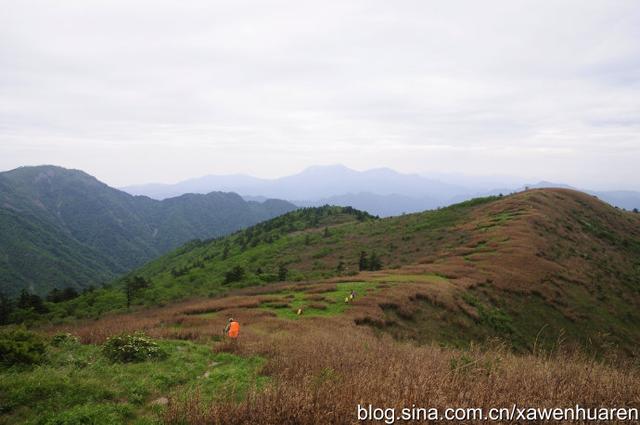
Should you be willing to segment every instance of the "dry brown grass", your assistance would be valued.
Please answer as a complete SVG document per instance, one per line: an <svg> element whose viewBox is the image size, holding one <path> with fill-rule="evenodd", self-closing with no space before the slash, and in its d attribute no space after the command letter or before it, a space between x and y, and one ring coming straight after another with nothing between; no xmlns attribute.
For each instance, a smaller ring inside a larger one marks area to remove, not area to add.
<svg viewBox="0 0 640 425"><path fill-rule="evenodd" d="M297 322L298 328L268 336L258 336L250 341L245 339L236 345L219 345L216 350L228 350L242 355L258 354L265 355L270 359L263 373L272 377L272 383L265 389L252 391L242 403L229 402L206 405L195 398L180 401L172 400L163 419L168 424L343 424L357 423L356 405L363 404L400 409L412 405L444 409L448 407L509 407L514 403L523 407L572 407L577 403L584 406L637 406L640 401L640 374L637 369L622 370L596 362L575 353L556 353L552 355L516 356L498 345L485 349L476 348L463 352L430 346L422 347L398 343L386 337L377 337L370 331L336 320Z"/></svg>
<svg viewBox="0 0 640 425"><path fill-rule="evenodd" d="M414 405L425 407L508 407L515 403L521 407L640 406L640 369L621 360L604 364L577 353L558 350L551 354L514 355L499 345L465 351L400 343L377 331L392 325L381 307L395 311L395 315L409 322L414 318L416 303L430 304L446 312L449 318L477 317L477 311L459 298L460 291L485 285L488 298L506 293L536 294L547 300L557 299L558 286L547 278L558 275L579 285L591 285L591 275L598 271L593 264L606 258L614 271L627 269L629 260L622 252L607 250L607 243L582 230L577 218L553 208L560 195L569 206L586 204L594 214L606 218L616 213L586 195L560 191L532 191L481 207L473 217L450 232L438 248L413 254L412 263L401 268L306 284L280 284L240 290L219 299L194 300L162 308L112 316L48 330L52 332L63 330L79 335L84 342L99 343L112 334L142 330L155 337L192 339L213 344L214 350L267 357L264 373L272 377L269 387L253 392L241 403L204 404L197 398L170 401L164 420L169 424L274 424L356 423L356 404L399 408ZM378 292L357 298L340 317L303 317L295 321L280 319L274 313L257 307L266 302L289 302L277 293L294 289L304 291L307 301L322 302L324 293L334 291L339 280L379 280ZM242 325L241 338L236 342L214 342L229 316L236 317ZM550 255L554 248L589 247L589 260L579 255L557 258ZM435 274L448 277L448 281L432 282L425 280L394 282L392 276ZM506 213L517 213L506 224L483 228L491 223L491 218ZM455 240L457 234L467 235L462 245ZM572 312L565 306L555 305L568 315ZM411 248L419 247L420 241L413 240Z"/></svg>
<svg viewBox="0 0 640 425"><path fill-rule="evenodd" d="M253 307L258 300L271 297L262 291L259 295L239 295L218 299L196 300L156 309L106 317L100 320L75 324L64 329L81 337L84 342L99 343L112 334L142 330L155 337L190 339L210 344L215 352L223 351L245 356L260 355L268 360L262 373L272 378L266 388L251 391L241 403L231 402L204 403L196 396L182 400L172 399L162 419L168 424L293 424L357 423L356 408L358 404L400 408L415 405L423 407L509 407L514 403L522 407L569 407L578 404L585 406L638 406L640 402L640 368L615 361L609 365L589 359L583 355L560 350L551 354L517 356L498 344L463 351L402 343L376 331L375 327L387 326L379 305L385 302L409 317L411 313L401 301L411 297L438 303L431 293L425 293L430 283L394 283L378 293L358 298L344 314L333 317L302 318L294 321L275 317L274 313ZM238 341L215 342L229 315L236 317L242 325L241 336ZM357 326L356 321L370 326Z"/></svg>

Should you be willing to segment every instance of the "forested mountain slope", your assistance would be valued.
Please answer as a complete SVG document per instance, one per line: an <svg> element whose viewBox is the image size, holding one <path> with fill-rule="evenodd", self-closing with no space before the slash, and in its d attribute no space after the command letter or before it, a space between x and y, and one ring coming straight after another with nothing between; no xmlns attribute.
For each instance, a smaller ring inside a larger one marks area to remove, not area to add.
<svg viewBox="0 0 640 425"><path fill-rule="evenodd" d="M141 196L133 196L110 187L84 172L51 166L20 167L0 174L0 290L14 295L24 287L41 294L55 287L61 288L70 286L78 289L104 282L192 239L220 236L292 210L295 206L285 201L269 200L263 203L247 202L235 193L214 192L204 195L189 194L160 201Z"/></svg>

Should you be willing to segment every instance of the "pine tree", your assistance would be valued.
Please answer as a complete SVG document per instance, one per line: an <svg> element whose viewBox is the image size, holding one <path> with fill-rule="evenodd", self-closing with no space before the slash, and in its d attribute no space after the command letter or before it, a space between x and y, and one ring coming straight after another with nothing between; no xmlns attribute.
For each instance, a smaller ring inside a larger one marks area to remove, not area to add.
<svg viewBox="0 0 640 425"><path fill-rule="evenodd" d="M149 287L151 282L146 280L143 276L135 276L126 280L124 289L126 297L127 304L127 308L130 308L131 303L133 299L137 294L141 290Z"/></svg>
<svg viewBox="0 0 640 425"><path fill-rule="evenodd" d="M286 281L288 273L288 269L287 268L284 264L280 264L278 270L278 277L279 281Z"/></svg>
<svg viewBox="0 0 640 425"><path fill-rule="evenodd" d="M11 300L2 292L0 292L0 325L5 325L9 323L11 314L13 310L13 304Z"/></svg>
<svg viewBox="0 0 640 425"><path fill-rule="evenodd" d="M373 252L369 260L368 265L368 270L372 271L376 271L382 269L382 263L380 259L375 252Z"/></svg>
<svg viewBox="0 0 640 425"><path fill-rule="evenodd" d="M73 299L79 296L79 294L75 289L71 287L66 287L68 288L63 289L61 294L63 302L64 301L65 301Z"/></svg>
<svg viewBox="0 0 640 425"><path fill-rule="evenodd" d="M17 304L17 307L21 309L26 309L30 308L30 296L29 292L25 289L22 289L22 290L19 296Z"/></svg>
<svg viewBox="0 0 640 425"><path fill-rule="evenodd" d="M58 288L54 288L46 295L46 300L49 302L57 303L61 301L62 299L62 293Z"/></svg>
<svg viewBox="0 0 640 425"><path fill-rule="evenodd" d="M43 301L41 297L35 294L31 294L25 289L23 289L18 299L18 303L17 304L18 308L26 310L31 309L38 313L43 314L49 312Z"/></svg>
<svg viewBox="0 0 640 425"><path fill-rule="evenodd" d="M240 281L243 279L245 273L244 269L240 266L236 265L229 271L225 273L225 277L224 284L227 284Z"/></svg>
<svg viewBox="0 0 640 425"><path fill-rule="evenodd" d="M368 265L369 263L367 258L367 254L365 251L361 251L359 261L359 270L362 271L366 270L368 269Z"/></svg>

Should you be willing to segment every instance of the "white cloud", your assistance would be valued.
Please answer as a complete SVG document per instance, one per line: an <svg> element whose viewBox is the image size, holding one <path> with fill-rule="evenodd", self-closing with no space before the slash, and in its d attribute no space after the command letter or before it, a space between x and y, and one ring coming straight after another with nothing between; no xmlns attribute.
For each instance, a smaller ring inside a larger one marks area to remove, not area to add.
<svg viewBox="0 0 640 425"><path fill-rule="evenodd" d="M561 1L546 3L531 1L352 1L233 1L80 1L1 1L4 12L0 17L0 170L25 164L52 163L83 169L114 185L153 180L171 181L208 173L244 172L266 176L284 175L309 165L340 162L360 169L386 165L402 171L490 174L508 173L581 185L640 188L635 169L640 157L640 6L636 1Z"/></svg>

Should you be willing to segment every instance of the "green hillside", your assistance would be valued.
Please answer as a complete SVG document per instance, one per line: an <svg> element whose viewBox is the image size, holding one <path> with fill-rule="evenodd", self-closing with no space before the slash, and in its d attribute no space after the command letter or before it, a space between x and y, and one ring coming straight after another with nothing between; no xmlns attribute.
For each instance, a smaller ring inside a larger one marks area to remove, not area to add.
<svg viewBox="0 0 640 425"><path fill-rule="evenodd" d="M433 211L381 220L354 209L329 206L296 210L225 237L188 243L107 285L66 302L46 303L47 314L18 308L11 318L30 323L43 340L11 326L0 328L0 345L15 358L18 338L34 352L18 366L0 367L0 423L76 423L229 423L288 423L301 404L306 406L299 423L343 423L362 398L392 405L422 400L426 387L444 405L508 406L516 393L522 405L633 405L637 399L640 304L640 215L613 208L588 195L570 190L531 190L509 196L478 199ZM122 352L130 356L158 348L163 354L145 361L114 362L111 343L124 340L139 341ZM236 341L225 340L220 332L230 316L241 322L241 337Z"/></svg>
<svg viewBox="0 0 640 425"><path fill-rule="evenodd" d="M382 259L381 268L396 268L413 262L416 257L415 243L440 244L448 228L463 219L472 209L474 205L493 201L492 197L471 201L440 210L387 219L377 219L364 212L345 207L325 207L301 209L233 234L227 237L198 244L191 244L149 263L135 272L157 283L154 287L159 291L164 287L180 287L187 294L225 291L230 288L264 284L283 280L297 282L326 279L331 277L355 275L359 272L360 255L364 251L368 257L375 255ZM244 272L240 280L225 283L226 273L240 266ZM282 267L286 269L286 276L279 276ZM154 293L152 288L147 294Z"/></svg>
<svg viewBox="0 0 640 425"><path fill-rule="evenodd" d="M272 199L264 203L246 202L238 194L214 192L206 195L190 195L159 201L139 196L135 197L110 187L81 171L49 166L24 167L0 174L0 291L14 295L24 288L42 295L53 288L73 287L79 289L103 283L168 251L189 240L223 235L294 209L293 204Z"/></svg>
<svg viewBox="0 0 640 425"><path fill-rule="evenodd" d="M95 316L110 310L126 310L125 284L135 275L147 282L147 287L135 292L132 305L159 306L182 298L215 297L250 287L260 287L263 294L280 281L304 286L314 282L350 281L369 282L381 293L355 321L390 333L399 338L459 345L495 337L509 340L515 350L531 350L535 342L549 345L561 338L572 344L589 345L596 351L611 343L632 354L640 332L636 325L640 319L640 216L612 208L590 196L569 190L534 190L507 197L481 198L438 210L379 220L352 208L330 207L300 209L222 238L188 244L149 263L124 278L104 288L55 307L51 317L74 316ZM288 294L298 301L296 293Z"/></svg>

